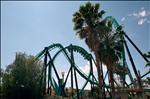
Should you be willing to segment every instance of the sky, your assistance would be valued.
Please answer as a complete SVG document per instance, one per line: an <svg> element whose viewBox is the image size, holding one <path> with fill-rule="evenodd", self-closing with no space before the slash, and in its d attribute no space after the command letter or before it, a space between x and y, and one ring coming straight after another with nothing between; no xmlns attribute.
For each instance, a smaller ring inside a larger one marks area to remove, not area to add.
<svg viewBox="0 0 150 99"><path fill-rule="evenodd" d="M15 52L24 52L35 56L36 55L47 46L48 46L54 43L61 43L64 47L70 45L70 44L77 45L82 47L90 53L91 53L88 48L84 41L79 39L75 34L76 34L73 29L72 14L78 10L79 6L85 3L87 1L2 1L1 4L1 66L4 70L7 65L11 64L15 58ZM119 24L124 26L124 30L126 33L141 51L143 53L147 53L150 49L150 1L92 1L93 4L100 3L100 10L104 10L107 12L103 17L103 19L108 16L112 16L116 19ZM141 71L141 75L147 72L149 68L145 68L145 61L130 43L127 39L127 43L137 69ZM83 71L87 73L89 69L88 62L84 60L81 56L76 53L77 58L75 61ZM59 65L58 71L62 71L62 68L59 68L59 66L65 66L69 65L63 56L64 55L60 55L56 62ZM134 77L133 70L127 54L126 55L126 59L130 69Z"/></svg>

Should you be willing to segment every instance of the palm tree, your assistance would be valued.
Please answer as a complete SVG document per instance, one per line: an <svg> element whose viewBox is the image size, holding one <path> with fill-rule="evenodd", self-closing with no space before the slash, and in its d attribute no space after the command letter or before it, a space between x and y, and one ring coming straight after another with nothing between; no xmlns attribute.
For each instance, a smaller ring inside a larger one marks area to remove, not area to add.
<svg viewBox="0 0 150 99"><path fill-rule="evenodd" d="M97 31L99 31L103 32L100 39L99 54L99 56L101 60L103 63L104 64L106 65L109 72L110 82L111 85L112 99L116 98L115 97L114 91L115 93L114 85L114 81L113 72L114 68L113 66L117 63L119 63L119 61L121 58L122 48L121 44L122 42L118 39L118 35L115 35L120 31L119 27L120 28L119 26L117 30L116 28L116 31L112 31L112 24L114 24L110 21L105 23L106 24L104 28L103 26L102 28ZM115 33L112 32L117 32Z"/></svg>
<svg viewBox="0 0 150 99"><path fill-rule="evenodd" d="M100 5L101 4L97 3L93 5L89 2L86 2L85 5L82 5L79 7L79 11L75 12L73 15L73 20L72 20L74 24L74 30L76 31L76 35L78 35L80 39L84 39L90 50L94 52L96 61L97 64L96 64L98 76L99 83L99 87L100 97L102 99L103 98L102 83L101 73L100 66L100 60L99 56L98 49L100 45L99 39L101 34L97 33L96 29L102 18L102 15L106 12L103 10L99 12L100 11L98 11L100 7ZM101 23L103 23L102 21Z"/></svg>

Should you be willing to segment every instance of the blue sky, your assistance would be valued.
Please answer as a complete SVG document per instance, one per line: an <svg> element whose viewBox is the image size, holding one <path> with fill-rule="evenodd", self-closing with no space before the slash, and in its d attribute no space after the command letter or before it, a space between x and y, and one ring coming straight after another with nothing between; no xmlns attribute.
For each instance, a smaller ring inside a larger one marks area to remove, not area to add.
<svg viewBox="0 0 150 99"><path fill-rule="evenodd" d="M13 62L16 52L25 52L28 54L35 55L45 48L44 47L48 46L54 43L60 43L64 46L70 45L71 43L75 45L81 46L89 52L88 48L84 42L84 40L80 40L75 34L75 32L73 29L72 14L77 11L80 5L85 3L86 1L48 1L10 1L2 1L1 4L1 67L5 69L5 66ZM113 16L118 22L120 24L124 26L124 30L126 33L138 47L143 53L150 51L150 2L148 1L96 1L92 1L93 4L97 2L101 4L100 10L105 10L106 14L103 17L103 19L108 16ZM133 57L133 59L136 65L137 69L141 71L141 74L144 74L149 69L144 67L146 63L133 47L131 45L127 40L128 45ZM127 61L130 67L130 63L127 57ZM62 64L59 59L58 64ZM66 65L65 61L62 65ZM130 71L133 71L132 67ZM81 63L83 62L78 62Z"/></svg>

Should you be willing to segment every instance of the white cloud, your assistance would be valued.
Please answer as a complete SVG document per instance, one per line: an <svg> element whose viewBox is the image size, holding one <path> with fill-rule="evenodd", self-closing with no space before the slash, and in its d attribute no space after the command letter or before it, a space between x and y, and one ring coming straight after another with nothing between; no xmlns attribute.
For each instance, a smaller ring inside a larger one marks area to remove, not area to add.
<svg viewBox="0 0 150 99"><path fill-rule="evenodd" d="M144 17L148 16L150 13L149 11L143 10L137 13L134 12L133 14L128 14L128 16L133 16L137 18Z"/></svg>
<svg viewBox="0 0 150 99"><path fill-rule="evenodd" d="M137 20L138 22L137 21L138 25L141 25L145 23L145 22L149 23L150 22L147 17L148 16L150 15L150 11L144 9L144 7L141 7L140 11L131 13L126 16L131 17L133 18L131 19L139 19ZM122 20L123 20L123 19L122 18Z"/></svg>
<svg viewBox="0 0 150 99"><path fill-rule="evenodd" d="M139 12L139 16L144 17L148 15L149 13L145 11L147 10L142 10L144 11Z"/></svg>
<svg viewBox="0 0 150 99"><path fill-rule="evenodd" d="M132 16L132 14L128 14L127 16Z"/></svg>
<svg viewBox="0 0 150 99"><path fill-rule="evenodd" d="M88 61L87 64L84 66L79 66L79 68L83 73L88 74L90 70L90 65ZM93 68L93 72L94 72L98 71L96 69L96 67L94 63L95 62L92 62Z"/></svg>
<svg viewBox="0 0 150 99"><path fill-rule="evenodd" d="M79 66L79 68L83 73L88 74L90 70L90 66L89 62L84 66ZM94 62L92 60L93 72L93 73L97 73L97 69ZM107 70L107 69L106 65L103 65L103 71L106 72Z"/></svg>
<svg viewBox="0 0 150 99"><path fill-rule="evenodd" d="M132 15L138 18L139 16L140 15L134 12Z"/></svg>
<svg viewBox="0 0 150 99"><path fill-rule="evenodd" d="M84 66L80 66L79 68L83 73L88 74L90 70L90 68L89 64L88 64Z"/></svg>
<svg viewBox="0 0 150 99"><path fill-rule="evenodd" d="M141 25L148 19L144 18L146 19L141 19L138 21L138 25Z"/></svg>
<svg viewBox="0 0 150 99"><path fill-rule="evenodd" d="M125 21L125 17L124 16L121 20L121 21Z"/></svg>

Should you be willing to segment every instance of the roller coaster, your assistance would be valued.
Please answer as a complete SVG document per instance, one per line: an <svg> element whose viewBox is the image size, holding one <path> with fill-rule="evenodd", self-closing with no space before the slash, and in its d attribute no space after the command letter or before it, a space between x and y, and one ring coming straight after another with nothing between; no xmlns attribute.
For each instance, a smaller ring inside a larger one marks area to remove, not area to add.
<svg viewBox="0 0 150 99"><path fill-rule="evenodd" d="M51 92L50 91L49 88L54 90L56 94L67 98L68 94L65 89L67 83L70 83L71 85L72 90L73 90L75 84L76 89L76 93L72 92L71 95L73 99L78 98L76 99L80 99L80 96L83 92L88 83L91 84L91 88L98 84L98 82L95 75L94 74L93 69L95 62L95 61L92 55L89 53L83 48L76 45L69 44L71 45L64 47L61 44L57 43L44 48L43 50L36 55L36 58L40 60L43 59L45 67L44 65L43 71L41 75L45 75L44 80L45 81L40 83L48 82L47 83L47 89L48 87L47 93ZM123 48L122 57L120 64L114 72L115 73L122 72L120 73L124 75L119 75L122 79L122 83L123 85L121 86L123 89L127 87L128 88L134 89L134 85L137 81L138 83L140 88L142 88L141 78L142 78L149 74L150 72L150 70L149 70L144 74L141 76L139 75L135 65L128 47L126 42L123 42L122 45ZM69 64L68 69L66 77L64 79L64 73L62 78L61 76L60 76L57 68L58 68L55 63L60 54L63 54L67 60ZM77 53L85 59L89 64L89 69L90 67L88 74L82 71L75 61L74 56L75 53ZM143 58L147 63L148 61L148 60L138 48L126 34L123 30L121 33L123 36L124 37L119 39L125 39L125 38L130 42ZM136 77L136 80L134 80L128 67L128 65L125 58L125 48L126 50L128 55L134 72ZM106 78L108 75L108 71L107 71L103 78L103 88L108 91L110 98L111 96L110 90L111 86L105 82ZM112 21L115 27L117 28L119 25L117 21L111 16L109 16L105 18L105 20L110 21ZM79 74L81 78L84 79L84 83L82 87L80 89L79 86L79 82L77 78ZM126 81L126 76L129 76L130 80L130 84L129 85ZM116 84L116 90L118 90L117 87L120 86L118 82L116 81L113 82ZM56 50L53 56L51 53L52 51L57 49L57 52ZM129 91L125 90L130 94L131 92L135 92L136 91L127 90ZM148 88L146 91L150 91ZM70 77L72 79L69 79L69 75ZM45 83L45 87L46 89L46 85ZM104 72L103 69L102 72ZM55 78L54 76L55 74Z"/></svg>

